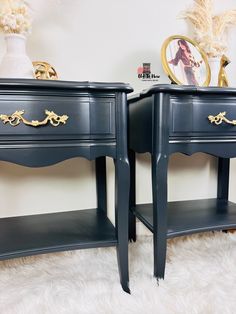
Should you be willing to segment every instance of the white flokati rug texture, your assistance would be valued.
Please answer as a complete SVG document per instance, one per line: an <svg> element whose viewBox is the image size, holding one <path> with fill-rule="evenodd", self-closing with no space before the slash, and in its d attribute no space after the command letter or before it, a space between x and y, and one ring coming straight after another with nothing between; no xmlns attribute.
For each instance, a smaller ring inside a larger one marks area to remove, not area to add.
<svg viewBox="0 0 236 314"><path fill-rule="evenodd" d="M0 262L0 314L7 314L107 314L236 314L236 234L216 232L174 239L168 242L168 255L165 280L160 282L158 287L156 280L152 276L153 269L152 246L152 237L139 237L137 242L130 244L130 286L132 294L128 295L122 291L119 281L115 248L90 249L64 253L43 255Z"/></svg>

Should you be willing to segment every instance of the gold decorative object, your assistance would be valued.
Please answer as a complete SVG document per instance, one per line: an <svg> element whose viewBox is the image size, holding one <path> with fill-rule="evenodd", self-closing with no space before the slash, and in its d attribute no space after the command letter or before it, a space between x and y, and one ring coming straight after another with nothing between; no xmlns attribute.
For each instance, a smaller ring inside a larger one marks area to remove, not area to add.
<svg viewBox="0 0 236 314"><path fill-rule="evenodd" d="M214 124L219 125L223 122L228 123L226 124L236 125L236 120L229 120L225 117L227 113L225 112L220 112L219 114L215 116L211 115L208 116L209 121Z"/></svg>
<svg viewBox="0 0 236 314"><path fill-rule="evenodd" d="M58 116L57 114L52 111L45 110L45 114L48 116L42 121L34 120L30 121L26 120L22 115L26 112L23 110L19 111L16 111L11 115L0 114L0 120L2 120L4 124L8 123L12 126L14 126L14 127L18 125L22 122L26 125L37 127L45 125L46 125L49 121L52 126L57 127L60 123L65 124L68 119L67 115Z"/></svg>
<svg viewBox="0 0 236 314"><path fill-rule="evenodd" d="M226 57L228 56L222 55L220 62L220 69L218 77L218 86L221 87L228 87L229 85L228 79L227 76L225 69L225 68L231 61Z"/></svg>
<svg viewBox="0 0 236 314"><path fill-rule="evenodd" d="M184 36L180 35L173 35L166 39L162 46L161 53L161 59L164 71L168 76L173 83L181 85L187 85L208 86L210 82L211 78L211 74L209 65L208 60L206 55L197 44L197 43L190 39Z"/></svg>
<svg viewBox="0 0 236 314"><path fill-rule="evenodd" d="M35 77L36 79L49 80L56 80L58 79L58 75L55 69L49 63L41 61L34 61L33 64L35 71Z"/></svg>

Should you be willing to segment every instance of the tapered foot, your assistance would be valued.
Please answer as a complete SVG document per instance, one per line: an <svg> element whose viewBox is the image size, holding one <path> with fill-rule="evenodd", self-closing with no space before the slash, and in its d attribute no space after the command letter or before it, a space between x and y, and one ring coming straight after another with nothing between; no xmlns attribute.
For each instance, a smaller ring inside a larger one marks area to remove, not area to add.
<svg viewBox="0 0 236 314"><path fill-rule="evenodd" d="M128 283L124 284L121 283L122 288L126 293L131 294L130 288L129 287L129 283L127 282Z"/></svg>
<svg viewBox="0 0 236 314"><path fill-rule="evenodd" d="M156 277L158 279L164 279L165 272L166 258L166 253L167 243L166 234L164 233L158 233L156 240L154 238L154 277Z"/></svg>

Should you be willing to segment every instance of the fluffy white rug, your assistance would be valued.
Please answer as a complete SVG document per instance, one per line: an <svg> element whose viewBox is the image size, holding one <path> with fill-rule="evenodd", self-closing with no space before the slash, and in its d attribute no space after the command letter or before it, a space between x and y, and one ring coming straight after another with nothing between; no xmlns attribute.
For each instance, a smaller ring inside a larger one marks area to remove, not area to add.
<svg viewBox="0 0 236 314"><path fill-rule="evenodd" d="M140 237L137 242L130 244L130 287L133 294L129 295L122 291L119 282L115 248L96 249L39 256L0 262L0 314L7 314L102 314L199 314L236 314L236 234L212 233L169 240L168 247L168 257L166 273L166 279L160 282L159 287L152 275L153 267L152 260L152 237Z"/></svg>

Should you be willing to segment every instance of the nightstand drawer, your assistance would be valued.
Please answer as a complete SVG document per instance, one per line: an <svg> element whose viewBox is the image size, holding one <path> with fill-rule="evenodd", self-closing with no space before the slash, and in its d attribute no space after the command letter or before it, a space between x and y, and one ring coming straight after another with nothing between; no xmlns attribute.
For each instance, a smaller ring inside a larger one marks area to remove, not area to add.
<svg viewBox="0 0 236 314"><path fill-rule="evenodd" d="M72 97L68 98L60 97L49 97L31 98L23 97L16 99L12 99L8 96L7 100L1 97L0 102L0 136L7 136L16 135L20 137L28 137L43 136L45 139L59 137L59 138L84 139L115 138L115 102L114 98L106 98Z"/></svg>
<svg viewBox="0 0 236 314"><path fill-rule="evenodd" d="M172 105L171 128L170 127L171 133L193 133L220 134L225 135L225 133L230 134L236 134L236 97L220 98L216 95L212 95L197 97L187 96L187 95L177 102L173 99Z"/></svg>

